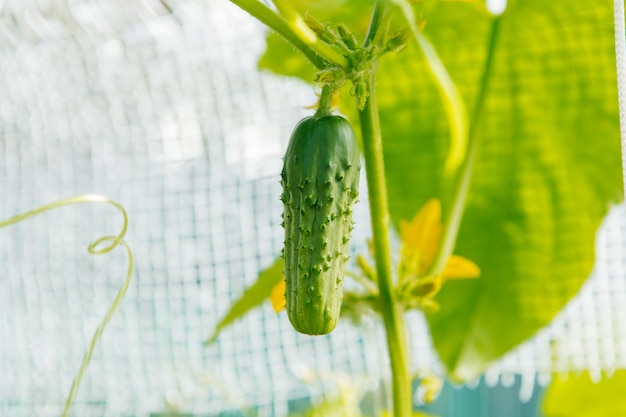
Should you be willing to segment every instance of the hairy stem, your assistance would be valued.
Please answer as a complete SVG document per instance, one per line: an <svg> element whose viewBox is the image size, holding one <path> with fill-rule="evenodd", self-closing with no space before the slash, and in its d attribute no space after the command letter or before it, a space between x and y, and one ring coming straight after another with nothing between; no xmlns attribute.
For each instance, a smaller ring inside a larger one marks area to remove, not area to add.
<svg viewBox="0 0 626 417"><path fill-rule="evenodd" d="M317 109L314 116L319 117L326 116L332 114L332 100L334 92L332 87L329 85L323 85L322 92L319 99Z"/></svg>
<svg viewBox="0 0 626 417"><path fill-rule="evenodd" d="M412 410L411 380L409 374L409 366L405 336L405 329L402 311L396 299L392 274L389 235L390 219L384 170L382 142L374 88L374 78L373 71L368 84L369 95L364 107L359 112L359 117L363 140L363 147L366 169L376 266L378 278L380 310L383 317L387 338L387 343L392 375L392 381L394 417L410 417Z"/></svg>
<svg viewBox="0 0 626 417"><path fill-rule="evenodd" d="M392 382L393 417L410 417L412 413L412 391L403 312L395 294L390 249L390 222L384 166L381 130L375 92L375 76L376 68L374 64L368 79L365 105L359 111L359 115L363 144L373 236L374 252L379 291L379 307L385 326L388 351L390 361ZM388 2L384 0L376 0L369 29L364 42L364 48L376 42L385 28L389 19Z"/></svg>

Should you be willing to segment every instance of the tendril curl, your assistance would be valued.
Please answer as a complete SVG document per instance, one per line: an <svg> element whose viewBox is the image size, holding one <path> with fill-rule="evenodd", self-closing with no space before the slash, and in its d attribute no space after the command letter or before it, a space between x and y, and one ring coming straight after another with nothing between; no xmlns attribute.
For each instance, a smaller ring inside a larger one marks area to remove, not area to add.
<svg viewBox="0 0 626 417"><path fill-rule="evenodd" d="M88 244L87 251L92 255L101 255L109 253L118 246L122 246L126 251L128 258L128 266L126 278L115 297L95 331L90 343L89 347L83 357L80 367L75 376L65 402L61 417L67 417L83 377L88 367L95 349L106 326L109 322L122 301L131 283L134 266L134 259L131 248L124 240L128 224L128 217L125 209L121 204L105 196L94 194L83 194L62 199L14 216L0 222L0 228L15 224L48 211L65 206L86 203L102 203L112 205L120 211L123 217L123 226L118 236L103 236Z"/></svg>

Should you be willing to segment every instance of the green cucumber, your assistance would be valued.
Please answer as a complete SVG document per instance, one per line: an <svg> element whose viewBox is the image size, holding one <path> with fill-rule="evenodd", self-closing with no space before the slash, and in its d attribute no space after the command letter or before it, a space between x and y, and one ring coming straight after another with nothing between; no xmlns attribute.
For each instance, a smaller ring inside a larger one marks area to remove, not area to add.
<svg viewBox="0 0 626 417"><path fill-rule="evenodd" d="M299 122L291 136L285 156L281 179L283 190L281 198L284 204L283 220L285 231L284 260L284 274L286 282L286 306L290 321L298 332L311 335L329 334L335 327L340 313L342 298L342 288L346 262L348 258L348 243L353 226L352 209L358 195L360 163L360 155L354 132L349 122L342 117L333 115L307 117Z"/></svg>

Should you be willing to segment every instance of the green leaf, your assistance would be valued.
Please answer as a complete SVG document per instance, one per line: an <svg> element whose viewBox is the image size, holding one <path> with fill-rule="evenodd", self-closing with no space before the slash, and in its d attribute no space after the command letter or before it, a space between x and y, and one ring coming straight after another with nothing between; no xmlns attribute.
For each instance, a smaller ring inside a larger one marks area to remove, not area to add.
<svg viewBox="0 0 626 417"><path fill-rule="evenodd" d="M455 252L478 263L483 273L478 280L448 283L437 298L442 309L429 317L434 344L454 378L469 379L481 373L488 364L528 338L555 316L586 280L593 266L595 233L610 204L621 198L621 170L611 2L577 3L562 0L550 2L521 1L501 19L489 87L474 133L479 145L468 202ZM430 197L441 196L444 204L450 199L449 188L442 171L449 148L449 134L441 99L426 72L423 58L412 48L394 58L386 58L380 65L377 92L380 106L390 207L394 221L411 218ZM470 115L474 113L493 17L471 6L457 3L441 3L427 18L427 34L465 99Z"/></svg>
<svg viewBox="0 0 626 417"><path fill-rule="evenodd" d="M555 378L545 394L542 407L545 417L612 417L626 415L626 398L624 394L626 387L626 371L618 371L611 377L602 378L597 384L592 381L588 373L563 379Z"/></svg>
<svg viewBox="0 0 626 417"><path fill-rule="evenodd" d="M266 69L284 75L296 77L308 82L311 82L315 73L315 69L305 56L295 51L295 49L280 36L274 32L269 32L267 36L266 41L268 46L265 53L259 60L258 65L259 69Z"/></svg>
<svg viewBox="0 0 626 417"><path fill-rule="evenodd" d="M214 343L222 330L230 325L237 319L243 316L269 298L272 290L280 281L283 275L283 262L282 258L278 258L271 266L260 273L258 279L251 287L247 288L243 294L236 302L232 304L227 314L221 319L214 332L205 342L205 346Z"/></svg>

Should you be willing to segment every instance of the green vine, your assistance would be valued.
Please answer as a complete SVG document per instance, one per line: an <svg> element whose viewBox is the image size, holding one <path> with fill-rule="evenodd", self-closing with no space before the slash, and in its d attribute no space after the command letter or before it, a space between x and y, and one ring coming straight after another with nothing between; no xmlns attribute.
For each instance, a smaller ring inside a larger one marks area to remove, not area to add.
<svg viewBox="0 0 626 417"><path fill-rule="evenodd" d="M332 113L332 101L334 90L331 85L328 84L323 87L315 114L316 117L319 117L329 115Z"/></svg>
<svg viewBox="0 0 626 417"><path fill-rule="evenodd" d="M395 296L390 249L390 219L383 157L382 138L375 91L375 75L376 67L374 63L365 82L365 100L357 95L357 104L362 135L372 227L378 287L379 291L378 306L384 322L391 369L393 406L393 416L398 417L410 417L412 413L412 395L408 356L403 315ZM372 46L380 39L389 19L389 7L385 0L376 0L369 29L363 44L365 48Z"/></svg>

